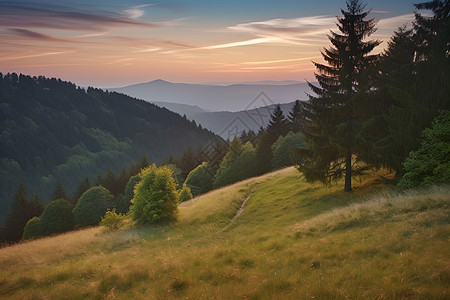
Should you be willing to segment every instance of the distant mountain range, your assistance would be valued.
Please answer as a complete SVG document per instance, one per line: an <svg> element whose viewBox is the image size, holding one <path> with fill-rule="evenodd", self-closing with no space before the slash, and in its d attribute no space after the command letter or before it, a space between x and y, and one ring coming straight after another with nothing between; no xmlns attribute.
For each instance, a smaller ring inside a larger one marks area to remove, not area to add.
<svg viewBox="0 0 450 300"><path fill-rule="evenodd" d="M298 99L303 100L307 98L305 93L311 91L306 83L302 82L288 81L276 82L272 81L256 82L241 84L222 85L218 84L196 84L174 83L158 79L150 82L137 84L119 88L109 88L108 90L126 94L134 97L152 102L174 110L181 114L186 114L189 118L194 116L196 108L193 113L190 111L184 111L181 107L175 108L173 104L182 104L192 106L196 106L201 109L207 111L226 111L233 112L247 110L259 107L267 106L276 103L287 103L292 102ZM172 109L165 104L161 104L161 102L172 103Z"/></svg>

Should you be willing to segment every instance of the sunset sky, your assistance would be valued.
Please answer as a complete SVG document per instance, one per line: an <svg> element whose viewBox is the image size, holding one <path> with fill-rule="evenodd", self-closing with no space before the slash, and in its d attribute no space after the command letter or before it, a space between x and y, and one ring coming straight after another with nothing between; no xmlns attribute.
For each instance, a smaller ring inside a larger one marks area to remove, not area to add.
<svg viewBox="0 0 450 300"><path fill-rule="evenodd" d="M327 36L330 30L336 30L335 22L345 4L345 0L285 1L234 1L209 1L81 0L34 0L17 0L13 1L0 1L0 73L12 72L62 78L82 86L115 87L154 80L160 78L168 81L193 83L274 80L298 80L313 79L314 69L311 60L320 61L320 49L330 45ZM410 0L375 0L363 2L373 11L370 16L378 20L378 31L371 37L385 41L376 50L381 52L394 31L399 27L412 21L414 8Z"/></svg>

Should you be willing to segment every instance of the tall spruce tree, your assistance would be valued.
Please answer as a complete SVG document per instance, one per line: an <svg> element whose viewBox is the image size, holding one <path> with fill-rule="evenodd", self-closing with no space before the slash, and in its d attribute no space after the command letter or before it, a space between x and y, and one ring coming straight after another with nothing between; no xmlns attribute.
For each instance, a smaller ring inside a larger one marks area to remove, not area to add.
<svg viewBox="0 0 450 300"><path fill-rule="evenodd" d="M365 7L357 0L351 0L346 3L347 11L341 10L343 16L337 18L337 27L341 33L331 32L328 37L332 45L330 48L325 48L321 53L327 65L315 62L316 71L315 76L319 85L308 83L315 95L309 95L309 101L305 105L305 111L303 119L305 126L305 140L308 145L308 150L296 154L303 156L298 168L305 176L307 180L327 182L345 176L345 191L352 191L351 177L360 174L369 167L359 161L364 154L363 142L359 137L364 120L362 110L370 92L370 77L368 71L376 60L378 56L368 54L381 42L377 40L364 41L369 36L375 32L375 19L366 19L370 11L364 11Z"/></svg>

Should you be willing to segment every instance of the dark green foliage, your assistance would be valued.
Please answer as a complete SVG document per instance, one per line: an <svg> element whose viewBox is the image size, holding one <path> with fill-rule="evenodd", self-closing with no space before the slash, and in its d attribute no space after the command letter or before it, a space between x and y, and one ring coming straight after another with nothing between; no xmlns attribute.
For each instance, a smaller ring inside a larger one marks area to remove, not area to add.
<svg viewBox="0 0 450 300"><path fill-rule="evenodd" d="M416 151L411 152L406 160L403 164L406 172L398 184L399 188L414 188L439 184L450 184L450 111L442 111L438 117L434 120L432 128L424 129L422 136L422 140L420 148Z"/></svg>
<svg viewBox="0 0 450 300"><path fill-rule="evenodd" d="M305 147L302 134L298 132L297 133L289 132L286 136L282 137L281 135L278 139L272 146L273 156L272 164L272 168L276 170L284 167L293 165L291 157L293 154L291 150L293 148L301 148Z"/></svg>
<svg viewBox="0 0 450 300"><path fill-rule="evenodd" d="M379 128L379 134L374 137L373 156L395 170L398 178L402 176L404 172L402 164L410 152L420 146L421 132L430 125L432 120L441 109L449 109L450 100L450 70L449 48L450 42L449 1L432 1L415 5L417 9L431 10L432 16L427 11L425 16L417 12L415 16L414 28L410 31L400 27L388 44L388 48L382 56L380 67L381 74L379 85L377 89L380 100L380 112L381 118L373 126Z"/></svg>
<svg viewBox="0 0 450 300"><path fill-rule="evenodd" d="M272 168L272 144L277 140L279 136L285 135L289 129L289 124L282 111L280 105L277 105L271 116L271 118L267 127L266 130L260 130L258 136L258 140L256 148L256 153L258 161L258 170L260 174L270 171Z"/></svg>
<svg viewBox="0 0 450 300"><path fill-rule="evenodd" d="M248 142L243 146L239 139L235 138L230 144L229 150L220 165L214 178L213 187L217 188L234 183L241 180L255 176L258 174L258 161L256 155L256 151L252 144Z"/></svg>
<svg viewBox="0 0 450 300"><path fill-rule="evenodd" d="M35 238L57 234L69 231L73 229L75 225L75 221L71 205L67 200L63 199L58 199L50 202L45 209L43 213L40 217L35 217L29 220L24 230L23 235L23 239Z"/></svg>
<svg viewBox="0 0 450 300"><path fill-rule="evenodd" d="M111 194L105 187L101 186L94 186L81 195L76 206L73 210L73 213L75 217L76 223L81 226L86 226L97 225L107 210L107 209L112 207L114 198Z"/></svg>
<svg viewBox="0 0 450 300"><path fill-rule="evenodd" d="M185 148L202 146L215 138L214 134L195 125L172 112L149 103L116 93L112 93L92 88L82 89L71 83L55 79L12 74L0 74L0 127L3 131L0 140L0 221L6 216L16 186L21 178L28 190L38 193L45 199L50 199L56 183L60 181L65 188L68 195L74 194L80 181L87 176L94 179L98 173L105 174L110 168L117 175L122 167L134 163L146 154L148 161L159 162L169 153L179 156ZM122 182L122 191L128 178Z"/></svg>
<svg viewBox="0 0 450 300"><path fill-rule="evenodd" d="M22 236L24 228L28 220L30 219L28 214L29 208L26 190L24 183L20 182L15 193L15 195L10 207L8 215L4 223L2 230L2 235L1 240L11 242L19 241Z"/></svg>
<svg viewBox="0 0 450 300"><path fill-rule="evenodd" d="M133 219L139 224L161 224L176 221L178 213L178 194L177 194L175 181L172 176L172 171L168 168L163 166L159 168L154 164L138 173L142 180L135 186L135 192L130 209Z"/></svg>
<svg viewBox="0 0 450 300"><path fill-rule="evenodd" d="M213 186L213 179L211 175L211 170L210 170L207 162L204 162L198 166L189 173L184 184L188 186L194 196L196 196L207 192L211 190Z"/></svg>
<svg viewBox="0 0 450 300"><path fill-rule="evenodd" d="M128 213L131 203L132 198L133 199L134 195L134 191L136 184L140 182L141 179L139 175L131 176L126 186L124 193L119 197L119 201L117 202L117 206L116 208L118 213Z"/></svg>
<svg viewBox="0 0 450 300"><path fill-rule="evenodd" d="M190 188L187 185L183 185L182 189L180 190L179 191L179 202L181 203L192 199L193 197L193 195Z"/></svg>
<svg viewBox="0 0 450 300"><path fill-rule="evenodd" d="M318 181L327 182L345 176L345 191L351 191L351 176L360 174L368 168L366 164L359 161L366 156L367 146L362 136L362 130L370 119L371 97L372 80L370 69L378 57L368 54L381 42L376 40L364 41L366 37L370 36L375 30L375 19L366 20L368 13L358 0L349 0L347 4L347 11L341 10L343 16L337 18L337 25L340 33L332 32L329 36L332 47L322 50L322 56L327 64L314 63L318 72L315 75L319 85L308 84L315 95L310 95L307 103L303 104L303 118L305 141L309 147L297 153L302 159L299 165L299 169L309 181Z"/></svg>
<svg viewBox="0 0 450 300"><path fill-rule="evenodd" d="M303 129L303 117L302 119L303 109L300 100L296 100L294 105L287 118L289 122L289 130L295 133L297 132L301 132Z"/></svg>
<svg viewBox="0 0 450 300"><path fill-rule="evenodd" d="M59 180L56 184L52 194L52 196L50 200L64 199L69 200L67 196L66 190L65 189L60 181Z"/></svg>

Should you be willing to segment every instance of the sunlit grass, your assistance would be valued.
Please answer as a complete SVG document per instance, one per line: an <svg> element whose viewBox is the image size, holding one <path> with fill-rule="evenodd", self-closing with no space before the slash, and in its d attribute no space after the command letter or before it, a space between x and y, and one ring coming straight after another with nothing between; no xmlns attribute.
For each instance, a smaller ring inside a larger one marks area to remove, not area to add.
<svg viewBox="0 0 450 300"><path fill-rule="evenodd" d="M341 185L330 187L307 184L296 170L289 168L211 192L181 205L179 221L174 225L134 227L107 234L97 227L0 249L0 298L23 299L41 298L58 299L130 299L173 299L178 298L201 299L309 299L313 298L388 299L447 299L449 294L450 264L448 256L450 229L448 188L402 195L394 195L385 184L387 173L377 173L355 183L355 192L350 194L341 191ZM243 202L250 195L243 212L232 224L231 220Z"/></svg>

